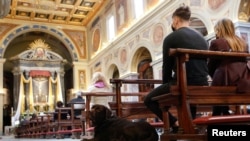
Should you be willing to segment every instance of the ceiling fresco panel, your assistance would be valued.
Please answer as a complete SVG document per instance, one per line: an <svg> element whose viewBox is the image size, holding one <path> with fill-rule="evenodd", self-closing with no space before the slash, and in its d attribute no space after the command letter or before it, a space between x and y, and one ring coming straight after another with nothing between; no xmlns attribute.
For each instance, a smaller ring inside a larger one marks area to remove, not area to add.
<svg viewBox="0 0 250 141"><path fill-rule="evenodd" d="M108 0L12 0L9 14L5 17L7 18L21 20L27 20L41 22L48 22L58 24L74 25L81 26L86 26L89 22L103 5Z"/></svg>

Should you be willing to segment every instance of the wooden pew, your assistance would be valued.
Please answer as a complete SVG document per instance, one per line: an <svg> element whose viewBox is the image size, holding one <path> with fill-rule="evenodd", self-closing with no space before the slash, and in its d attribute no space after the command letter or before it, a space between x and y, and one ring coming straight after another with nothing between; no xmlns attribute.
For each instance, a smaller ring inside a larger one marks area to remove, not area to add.
<svg viewBox="0 0 250 141"><path fill-rule="evenodd" d="M115 111L115 114L119 117L130 119L146 118L157 117L152 112L148 110L146 106L144 105L143 100L144 96L148 94L148 92L121 92L121 88L122 84L159 84L163 81L160 80L146 79L137 80L123 79L113 79L109 80L115 85L116 91L114 92L86 92L81 95L86 97L86 112L87 114L90 109L90 105L91 97L95 96L97 97L110 96L114 96L116 100L117 101L109 102L110 109ZM121 99L122 96L133 96L138 97L139 101L137 102L122 102ZM88 131L91 127L88 115L86 115L86 123L85 127ZM161 124L157 124L154 126L158 126Z"/></svg>
<svg viewBox="0 0 250 141"><path fill-rule="evenodd" d="M197 105L233 105L250 104L250 92L242 93L240 94L236 92L236 86L187 86L185 62L189 61L190 58L206 58L229 59L245 59L250 56L250 54L246 53L221 52L217 51L192 50L190 49L177 49L170 49L170 55L176 56L177 62L177 85L171 87L170 93L160 96L155 97L152 99L158 101L164 113L163 116L164 127L166 131L162 138L163 140L180 139L206 140L206 134L197 134L195 127L192 120L189 106L192 104ZM175 106L177 107L180 132L176 134L170 134L169 131L168 115L165 109L166 106Z"/></svg>
<svg viewBox="0 0 250 141"><path fill-rule="evenodd" d="M116 105L117 109L117 114L120 118L122 114L122 107L121 94L121 90L122 84L161 84L162 82L162 80L146 79L110 79L110 83L114 85L115 85L116 103L117 101Z"/></svg>
<svg viewBox="0 0 250 141"><path fill-rule="evenodd" d="M56 137L58 139L64 138L64 135L67 134L71 134L71 129L68 128L70 128L72 124L70 123L72 123L71 118L71 114L67 119L63 118L62 117L63 114L70 113L71 109L71 107L59 107L61 108L56 108L57 114L58 112L57 117L58 118L54 120L56 121L54 121L56 125L55 127Z"/></svg>
<svg viewBox="0 0 250 141"><path fill-rule="evenodd" d="M43 115L38 115L37 117L33 118L27 119L23 121L22 122L17 129L15 134L17 134L16 138L44 138L46 137L49 130L48 130L51 123L52 123L51 116L50 114L45 114Z"/></svg>
<svg viewBox="0 0 250 141"><path fill-rule="evenodd" d="M71 138L74 139L80 139L80 135L85 133L85 128L84 126L86 114L85 109L85 102L75 102L70 104L71 108L71 131L72 135ZM79 110L81 114L82 115L74 116L75 110Z"/></svg>
<svg viewBox="0 0 250 141"><path fill-rule="evenodd" d="M86 97L86 113L89 113L87 112L90 111L90 105L91 97L103 97L110 96L117 97L116 93L112 92L86 92L81 95ZM139 100L143 98L143 96L146 96L144 95L148 93L122 93L119 95L124 96L134 96L138 97ZM116 111L117 114L118 112L117 102L115 101L112 102L110 102L109 105L111 109L112 110ZM85 128L87 129L91 127L89 119L87 114L86 114L85 121L86 119ZM128 105L129 107L129 103L126 104L121 106L123 108L127 107ZM119 115L118 116L122 117L125 115ZM131 102L131 104L135 103L136 102ZM122 112L122 109L118 109L121 110ZM117 99L116 97L115 99ZM138 104L137 106L139 106ZM128 116L127 114L126 116Z"/></svg>
<svg viewBox="0 0 250 141"><path fill-rule="evenodd" d="M116 102L110 103L109 102L111 109L117 110L116 111L116 113L118 117L124 117L128 119L138 119L153 118L157 118L157 116L148 109L145 105L143 100L144 98L148 93L149 92L132 92L131 94L127 94L130 96L134 96L138 95L140 97L139 100L140 101L130 102L122 102L121 97L125 95L127 93L121 92L122 83L123 84L139 84L137 85L144 84L153 84L151 85L157 84L161 84L162 82L162 80L147 79L110 79L110 83L111 83L115 86ZM158 127L164 125L162 124L163 123L157 124L150 122L152 126Z"/></svg>

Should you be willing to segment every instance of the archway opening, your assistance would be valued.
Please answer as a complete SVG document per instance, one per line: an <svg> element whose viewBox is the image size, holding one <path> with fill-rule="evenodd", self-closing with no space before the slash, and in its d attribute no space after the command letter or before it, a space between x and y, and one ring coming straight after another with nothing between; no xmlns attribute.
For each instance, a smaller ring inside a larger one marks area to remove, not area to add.
<svg viewBox="0 0 250 141"><path fill-rule="evenodd" d="M69 51L65 45L61 40L50 34L44 32L38 31L32 31L20 35L16 37L11 41L10 42L6 48L3 57L7 60L5 61L3 71L4 69L4 81L6 82L3 87L8 90L9 100L9 104L12 108L13 106L13 96L14 92L13 91L14 89L13 70L15 66L11 63L10 58L14 57L29 49L30 47L29 45L33 42L38 39L41 39L50 46L50 50L58 54L63 58L65 59L67 63L66 64L64 70L64 82L63 88L65 89L63 95L66 96L66 90L73 88L73 77L72 64L72 60L73 60Z"/></svg>
<svg viewBox="0 0 250 141"><path fill-rule="evenodd" d="M153 79L153 70L151 65L150 64L152 61L151 55L148 49L144 47L140 47L135 53L132 62L133 62L132 71L136 71L138 74L138 79ZM139 87L139 91L141 92L145 92L149 91L154 88L154 86L150 84L140 84Z"/></svg>

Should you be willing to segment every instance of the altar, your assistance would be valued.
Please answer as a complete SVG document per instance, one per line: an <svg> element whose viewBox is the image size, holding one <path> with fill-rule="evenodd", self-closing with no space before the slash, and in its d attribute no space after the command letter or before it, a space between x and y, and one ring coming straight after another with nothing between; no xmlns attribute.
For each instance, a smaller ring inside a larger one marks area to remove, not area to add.
<svg viewBox="0 0 250 141"><path fill-rule="evenodd" d="M64 102L65 98L63 95L65 90L63 89L64 83L64 66L66 62L61 56L54 52L50 50L50 47L43 40L39 39L31 43L29 48L25 51L11 58L11 62L12 62L14 66L13 70L14 78L14 106L12 110L12 125L17 121L19 121L22 115L33 113L41 113L50 111L54 111L55 107L56 101L60 101Z"/></svg>

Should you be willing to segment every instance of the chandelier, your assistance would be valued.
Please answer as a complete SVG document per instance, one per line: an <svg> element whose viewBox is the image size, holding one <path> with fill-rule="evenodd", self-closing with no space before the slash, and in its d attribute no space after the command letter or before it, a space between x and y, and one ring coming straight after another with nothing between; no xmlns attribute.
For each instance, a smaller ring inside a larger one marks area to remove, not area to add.
<svg viewBox="0 0 250 141"><path fill-rule="evenodd" d="M0 0L0 17L1 19L8 15L9 11L10 11L10 4L11 0Z"/></svg>

